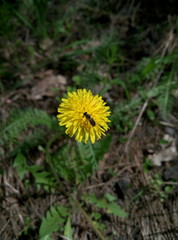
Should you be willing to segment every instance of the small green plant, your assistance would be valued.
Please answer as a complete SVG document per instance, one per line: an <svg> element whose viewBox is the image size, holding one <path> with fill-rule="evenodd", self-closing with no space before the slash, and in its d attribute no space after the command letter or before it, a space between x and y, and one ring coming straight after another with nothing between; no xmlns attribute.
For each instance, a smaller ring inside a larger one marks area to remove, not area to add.
<svg viewBox="0 0 178 240"><path fill-rule="evenodd" d="M148 172L150 168L154 166L152 162L151 163L150 159L146 158L143 165L143 170L146 174Z"/></svg>
<svg viewBox="0 0 178 240"><path fill-rule="evenodd" d="M158 195L161 201L165 201L167 199L168 195L172 190L172 186L164 186L164 182L161 176L159 175L161 174L155 174L154 178L151 180L151 184L153 193L154 194Z"/></svg>
<svg viewBox="0 0 178 240"><path fill-rule="evenodd" d="M21 235L28 236L29 233L30 235L31 225L31 221L30 217L27 217L25 220L25 225L21 233Z"/></svg>
<svg viewBox="0 0 178 240"><path fill-rule="evenodd" d="M56 186L56 182L52 175L51 175L50 171L45 171L43 167L41 166L35 165L31 165L31 166L27 164L27 160L25 156L21 153L18 153L15 159L13 166L15 167L18 174L21 180L23 179L25 174L30 173L31 173L35 181L37 189L40 189L42 186L45 190L49 191L50 188L55 188ZM26 187L29 187L29 184L27 180L26 183Z"/></svg>

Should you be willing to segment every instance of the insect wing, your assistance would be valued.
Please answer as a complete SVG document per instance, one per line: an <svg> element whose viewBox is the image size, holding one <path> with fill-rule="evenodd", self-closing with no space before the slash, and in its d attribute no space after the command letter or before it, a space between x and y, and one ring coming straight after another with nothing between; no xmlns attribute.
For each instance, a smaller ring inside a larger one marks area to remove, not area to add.
<svg viewBox="0 0 178 240"><path fill-rule="evenodd" d="M97 125L96 124L94 120L92 119L94 118L90 118L90 124L93 126Z"/></svg>

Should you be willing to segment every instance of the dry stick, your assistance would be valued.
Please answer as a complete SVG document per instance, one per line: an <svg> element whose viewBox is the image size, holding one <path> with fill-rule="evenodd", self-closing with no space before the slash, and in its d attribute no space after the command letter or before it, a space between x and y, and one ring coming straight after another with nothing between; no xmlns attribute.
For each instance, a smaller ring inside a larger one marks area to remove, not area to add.
<svg viewBox="0 0 178 240"><path fill-rule="evenodd" d="M162 121L159 121L160 124L164 126L169 126L167 127L175 128L175 125Z"/></svg>
<svg viewBox="0 0 178 240"><path fill-rule="evenodd" d="M0 232L0 234L2 234L6 227L9 223L11 220L12 219L8 219L7 221L1 229Z"/></svg>
<svg viewBox="0 0 178 240"><path fill-rule="evenodd" d="M178 182L174 182L169 181L162 183L162 185L178 185Z"/></svg>
<svg viewBox="0 0 178 240"><path fill-rule="evenodd" d="M61 182L51 161L50 156L50 155L49 151L52 144L61 134L59 133L57 133L49 140L46 146L46 161L49 165L51 169L52 173L56 179L58 183L59 188L63 193L66 196L72 199L75 204L80 210L83 214L85 218L89 223L100 240L106 240L100 231L93 223L91 219L84 209L82 207L79 202L75 197L71 195L61 186Z"/></svg>
<svg viewBox="0 0 178 240"><path fill-rule="evenodd" d="M126 145L124 151L127 152L129 144L130 144L131 139L133 136L137 127L144 112L148 104L148 100L149 102L148 98L145 103L143 105L138 117L137 118L137 119L133 128L130 134L129 135Z"/></svg>

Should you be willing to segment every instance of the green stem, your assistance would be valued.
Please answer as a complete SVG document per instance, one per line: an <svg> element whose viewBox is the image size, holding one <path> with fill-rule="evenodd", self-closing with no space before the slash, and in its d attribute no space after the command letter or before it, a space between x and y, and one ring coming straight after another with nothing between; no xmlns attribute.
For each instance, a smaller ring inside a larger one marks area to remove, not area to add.
<svg viewBox="0 0 178 240"><path fill-rule="evenodd" d="M89 147L92 157L92 158L94 161L92 163L94 169L96 169L98 165L96 160L96 156L93 150L93 146L91 142L89 141L88 143Z"/></svg>
<svg viewBox="0 0 178 240"><path fill-rule="evenodd" d="M73 196L67 192L66 191L61 185L61 182L51 160L50 153L50 148L53 142L61 136L61 133L57 133L47 142L46 149L46 162L48 163L52 173L54 177L55 177L58 184L59 188L63 193L63 194L69 198L73 198L72 199L76 206L83 214L85 218L89 223L100 240L105 240L104 236L102 234L98 228L94 225L90 217L82 207L78 200Z"/></svg>

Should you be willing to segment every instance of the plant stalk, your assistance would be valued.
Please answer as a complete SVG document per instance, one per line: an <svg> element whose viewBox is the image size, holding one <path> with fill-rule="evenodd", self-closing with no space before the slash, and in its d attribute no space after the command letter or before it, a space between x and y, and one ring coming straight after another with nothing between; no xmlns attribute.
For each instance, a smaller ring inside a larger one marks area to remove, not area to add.
<svg viewBox="0 0 178 240"><path fill-rule="evenodd" d="M57 133L47 142L46 149L46 161L48 164L50 168L53 175L58 183L59 188L62 192L63 194L69 198L73 198L72 199L77 208L81 211L85 218L89 223L96 234L100 240L106 240L105 238L100 231L93 223L90 217L82 207L78 200L73 196L67 192L66 191L61 185L61 182L59 178L57 172L56 174L56 169L54 167L50 157L50 148L53 142L61 136L61 133Z"/></svg>

